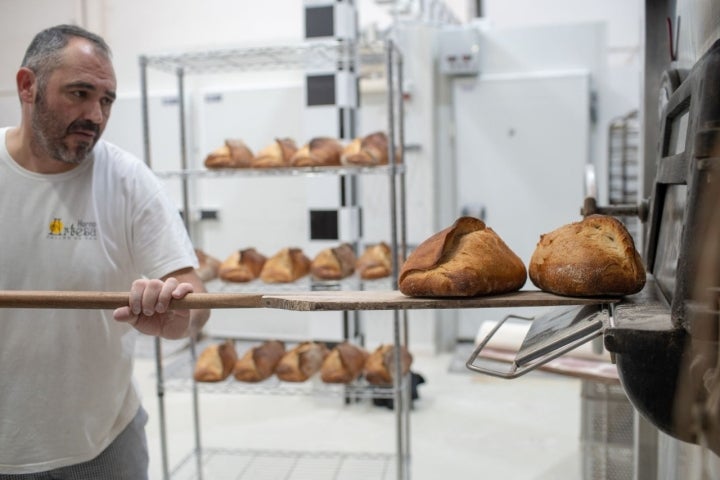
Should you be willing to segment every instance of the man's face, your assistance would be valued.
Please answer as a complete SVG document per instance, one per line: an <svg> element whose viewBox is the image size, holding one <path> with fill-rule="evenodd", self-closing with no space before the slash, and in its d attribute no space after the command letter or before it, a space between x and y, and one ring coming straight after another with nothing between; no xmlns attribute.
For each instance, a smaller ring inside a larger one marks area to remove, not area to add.
<svg viewBox="0 0 720 480"><path fill-rule="evenodd" d="M109 60L96 53L89 42L83 39L72 39L63 52L63 60L60 66L50 74L45 85L39 85L31 118L34 146L55 160L78 165L89 155L106 126L115 96L116 83L113 69Z"/></svg>

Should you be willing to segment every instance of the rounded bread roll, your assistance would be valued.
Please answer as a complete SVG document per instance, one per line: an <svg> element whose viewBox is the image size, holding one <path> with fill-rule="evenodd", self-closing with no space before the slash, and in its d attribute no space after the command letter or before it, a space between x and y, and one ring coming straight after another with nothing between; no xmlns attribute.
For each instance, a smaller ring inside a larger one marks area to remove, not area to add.
<svg viewBox="0 0 720 480"><path fill-rule="evenodd" d="M267 283L288 283L293 282L307 275L310 271L311 261L300 248L292 247L282 249L266 261L260 273L261 280Z"/></svg>
<svg viewBox="0 0 720 480"><path fill-rule="evenodd" d="M381 345L369 355L365 363L364 370L364 375L369 384L376 385L390 385L393 383L395 367L395 349L394 345L386 344L388 345ZM404 376L409 372L413 357L405 347L401 345L400 350L400 357L401 371Z"/></svg>
<svg viewBox="0 0 720 480"><path fill-rule="evenodd" d="M524 284L527 278L527 273L524 263L503 241L495 232L479 219L472 217L460 217L452 226L431 236L417 247L408 257L401 269L399 277L399 289L404 295L422 297L464 297L505 293L519 290Z"/></svg>
<svg viewBox="0 0 720 480"><path fill-rule="evenodd" d="M248 248L233 252L229 257L220 264L218 271L218 276L223 280L230 282L248 282L254 280L259 276L266 261L266 257L254 248Z"/></svg>
<svg viewBox="0 0 720 480"><path fill-rule="evenodd" d="M343 149L340 161L343 165L356 166L371 166L384 165L388 164L389 138L383 131L378 131L361 138L356 138Z"/></svg>
<svg viewBox="0 0 720 480"><path fill-rule="evenodd" d="M321 250L312 261L310 268L311 273L314 278L321 280L337 280L345 278L353 274L355 269L356 256L352 247L348 243L344 243L336 247Z"/></svg>
<svg viewBox="0 0 720 480"><path fill-rule="evenodd" d="M199 382L218 382L226 379L232 372L238 357L234 344L231 340L227 339L224 343L218 344L213 344L205 348L198 358L194 371L194 379Z"/></svg>
<svg viewBox="0 0 720 480"><path fill-rule="evenodd" d="M253 153L242 140L234 139L227 139L223 145L212 152L206 157L204 163L207 168L245 168L251 165L253 158Z"/></svg>
<svg viewBox="0 0 720 480"><path fill-rule="evenodd" d="M342 342L332 349L323 362L321 369L321 378L324 383L350 383L359 377L363 370L367 358L369 354L364 348L347 342Z"/></svg>
<svg viewBox="0 0 720 480"><path fill-rule="evenodd" d="M340 165L340 158L343 148L340 142L336 139L328 137L316 137L297 151L290 160L290 165L299 167L306 166L336 166Z"/></svg>
<svg viewBox="0 0 720 480"><path fill-rule="evenodd" d="M329 352L324 343L308 341L301 343L283 355L275 370L275 374L280 380L290 382L301 382L305 381L320 370L323 362Z"/></svg>
<svg viewBox="0 0 720 480"><path fill-rule="evenodd" d="M268 340L257 346L251 348L234 364L233 375L237 380L245 382L259 382L268 378L273 374L276 367L285 353L285 347L284 342L276 340Z"/></svg>
<svg viewBox="0 0 720 480"><path fill-rule="evenodd" d="M636 250L632 237L622 223L614 217L603 215L590 215L581 221L569 224L542 235L530 260L529 269L530 278L534 285L544 291L560 295L573 296L602 296L625 295L636 293L642 289L646 280L646 274L640 255Z"/></svg>
<svg viewBox="0 0 720 480"><path fill-rule="evenodd" d="M290 138L277 138L274 142L259 151L255 158L252 161L252 167L259 168L287 167L290 166L290 160L297 151L297 147L295 141Z"/></svg>
<svg viewBox="0 0 720 480"><path fill-rule="evenodd" d="M356 262L355 268L359 273L360 277L365 280L371 280L378 279L390 276L392 272L392 255L390 246L385 242L381 242L374 245L368 246Z"/></svg>

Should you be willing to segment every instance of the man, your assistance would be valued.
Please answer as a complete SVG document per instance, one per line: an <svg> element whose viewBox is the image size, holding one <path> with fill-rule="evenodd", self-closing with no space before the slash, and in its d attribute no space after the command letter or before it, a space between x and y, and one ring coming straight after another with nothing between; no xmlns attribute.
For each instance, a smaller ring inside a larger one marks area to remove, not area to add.
<svg viewBox="0 0 720 480"><path fill-rule="evenodd" d="M180 217L145 164L101 138L116 96L116 81L109 48L101 38L78 27L63 25L40 31L29 46L15 79L22 108L20 126L0 129L0 223L3 232L0 247L0 290L73 290L130 291L129 304L112 312L100 310L0 309L0 479L120 479L135 480L147 478L147 452L144 430L146 418L131 378L134 331L175 339L196 333L209 318L208 310L167 310L170 300L205 290L194 270L197 261Z"/></svg>

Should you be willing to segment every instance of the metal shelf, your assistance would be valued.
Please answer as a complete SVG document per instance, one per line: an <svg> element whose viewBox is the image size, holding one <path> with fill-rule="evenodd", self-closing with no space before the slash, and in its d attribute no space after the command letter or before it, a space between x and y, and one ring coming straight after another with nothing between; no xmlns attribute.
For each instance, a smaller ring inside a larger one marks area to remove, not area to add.
<svg viewBox="0 0 720 480"><path fill-rule="evenodd" d="M272 46L218 49L212 50L185 51L178 53L165 53L141 56L141 60L146 66L170 73L175 73L180 70L189 74L206 74L249 71L288 70L335 69L339 66L348 67L355 63L354 52L357 52L357 59L360 64L373 65L383 63L385 58L384 45L380 42L366 43L358 46L352 41L330 40Z"/></svg>
<svg viewBox="0 0 720 480"><path fill-rule="evenodd" d="M197 169L162 171L156 171L155 174L160 178L188 177L203 178L253 177L276 177L334 175L379 174L388 175L392 170L392 166L387 165L368 167L338 166L308 167L286 167L264 168L233 168L211 169ZM396 164L394 173L405 173L404 164Z"/></svg>
<svg viewBox="0 0 720 480"><path fill-rule="evenodd" d="M393 289L390 277L373 280L363 280L357 275L353 275L344 279L335 281L315 281L309 275L290 283L284 283L270 284L258 279L244 283L234 283L217 279L206 282L206 287L209 293L256 293L271 294L294 293L317 291L354 291L359 290L366 291L388 291Z"/></svg>
<svg viewBox="0 0 720 480"><path fill-rule="evenodd" d="M255 383L241 382L236 380L232 375L226 380L219 382L193 382L192 377L194 365L190 355L183 355L165 365L165 391L190 392L195 384L201 393L227 394L241 394L291 396L315 396L362 399L393 399L396 392L393 387L376 386L368 384L364 379L359 379L351 384L328 384L321 381L318 374L303 382L284 382L273 376L261 382ZM400 388L406 388L408 378L404 378Z"/></svg>
<svg viewBox="0 0 720 480"><path fill-rule="evenodd" d="M251 480L261 480L281 478L287 480L311 479L316 480L365 480L371 478L375 480L389 480L396 477L394 461L395 455L391 454L368 452L315 451L266 450L215 448L205 447L202 452L201 463L209 478L218 479ZM186 456L171 473L171 478L175 480L196 480L196 472L195 451Z"/></svg>

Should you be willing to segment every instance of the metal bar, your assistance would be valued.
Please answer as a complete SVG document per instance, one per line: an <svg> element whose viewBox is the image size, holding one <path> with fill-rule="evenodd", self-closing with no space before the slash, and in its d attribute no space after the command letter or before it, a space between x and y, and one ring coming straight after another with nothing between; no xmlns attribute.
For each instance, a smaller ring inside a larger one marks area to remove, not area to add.
<svg viewBox="0 0 720 480"><path fill-rule="evenodd" d="M399 314L399 310L393 310L393 340L394 344L393 367L393 373L394 409L396 424L397 476L397 480L406 480L404 447L405 443L403 437L404 428L403 427L403 387L402 383L403 379L401 360L401 344L400 340L401 336L400 327Z"/></svg>
<svg viewBox="0 0 720 480"><path fill-rule="evenodd" d="M399 271L398 258L397 192L396 167L395 110L395 86L393 70L396 52L393 40L387 39L386 63L388 88L388 125L389 147L388 155L390 168L389 175L391 224L392 262L392 282L393 288L397 288ZM406 480L407 476L406 468L404 431L403 399L401 355L401 328L398 310L393 310L394 347L394 408L396 419L396 443L397 457L396 461L397 467L396 475L398 480Z"/></svg>
<svg viewBox="0 0 720 480"><path fill-rule="evenodd" d="M193 375L192 378L193 419L194 422L196 471L198 480L203 480L203 464L202 460L203 454L200 430L201 428L200 423L199 404L198 385ZM195 365L197 361L196 338L192 334L190 344L190 351L193 365Z"/></svg>
<svg viewBox="0 0 720 480"><path fill-rule="evenodd" d="M186 171L188 167L186 132L185 109L184 71L181 67L177 69L178 87L179 121L180 129L180 146L181 170ZM183 220L189 235L190 233L190 218L189 195L189 178L185 176L181 178L183 205Z"/></svg>
<svg viewBox="0 0 720 480"><path fill-rule="evenodd" d="M392 40L388 38L387 43L386 61L388 88L388 125L389 147L388 155L390 168L388 175L390 190L390 205L391 219L390 232L392 252L392 282L393 288L397 288L399 267L397 263L398 242L397 223L396 213L397 211L397 202L395 170L397 161L396 156L395 127L395 117L394 113L395 107L393 73L393 65L395 50L394 44Z"/></svg>
<svg viewBox="0 0 720 480"><path fill-rule="evenodd" d="M410 479L410 457L411 453L410 416L412 405L412 393L413 385L412 372L409 372L403 395L402 412L404 428L402 432L403 444L403 457L406 467L405 477ZM404 82L403 72L404 72L402 55L398 55L397 62L398 90L398 138L399 159L406 164L405 151L405 118L403 104L404 100L402 91ZM398 176L399 184L400 226L400 258L404 261L407 256L407 238L405 174L405 169L401 169ZM402 312L402 345L409 349L408 312L405 308Z"/></svg>
<svg viewBox="0 0 720 480"><path fill-rule="evenodd" d="M0 308L35 308L68 309L115 309L129 304L129 292L57 291L0 291ZM263 294L259 293L191 293L182 299L173 299L168 307L170 309L238 308L261 308Z"/></svg>
<svg viewBox="0 0 720 480"><path fill-rule="evenodd" d="M141 90L141 104L142 112L144 161L151 169L151 157L150 134L149 111L148 95L147 76L147 66L148 62L146 56L140 56Z"/></svg>
<svg viewBox="0 0 720 480"><path fill-rule="evenodd" d="M158 401L158 410L161 446L162 470L164 480L170 480L167 441L167 435L166 420L164 398L164 379L162 359L162 346L160 337L155 337L155 344L156 375L157 377L156 385Z"/></svg>

